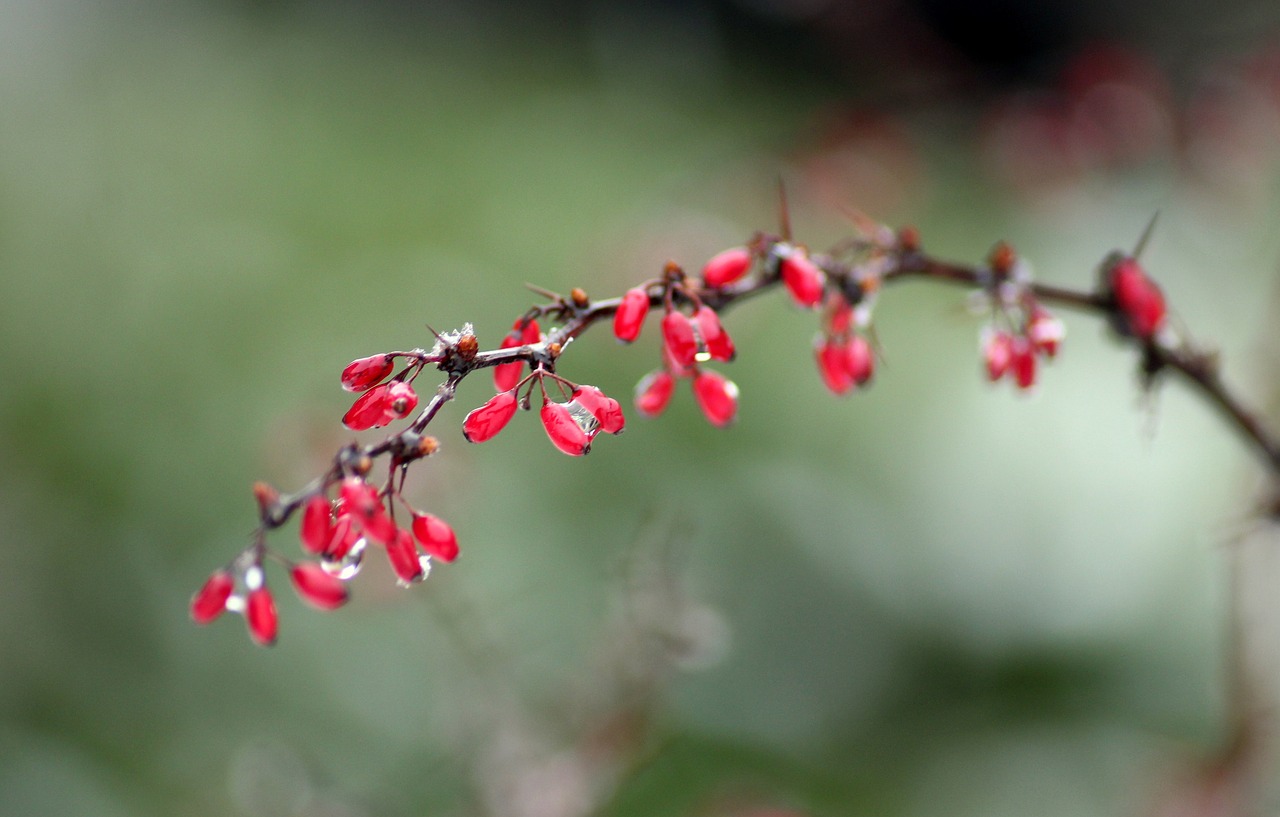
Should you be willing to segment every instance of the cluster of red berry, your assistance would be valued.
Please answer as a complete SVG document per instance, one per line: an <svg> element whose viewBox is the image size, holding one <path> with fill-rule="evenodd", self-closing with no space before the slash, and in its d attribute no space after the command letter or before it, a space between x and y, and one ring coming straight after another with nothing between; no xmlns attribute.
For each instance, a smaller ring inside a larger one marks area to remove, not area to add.
<svg viewBox="0 0 1280 817"><path fill-rule="evenodd" d="M358 571L369 542L382 547L399 581L406 586L426 578L433 560L450 562L459 554L455 533L443 519L411 508L402 495L408 464L436 453L438 441L422 432L464 377L481 368L492 368L496 394L463 418L462 434L471 443L487 442L503 430L519 409L530 410L537 395L542 425L554 447L570 456L585 456L599 432L618 434L626 427L621 405L595 386L574 383L555 371L564 347L593 324L611 319L614 336L626 345L638 340L651 311L661 308L661 366L641 379L634 394L637 411L650 418L664 412L679 380L690 380L697 404L710 423L720 428L733 422L738 412L738 388L708 363L731 363L738 353L719 313L741 298L780 283L796 306L820 314L814 353L820 380L833 394L847 394L871 380L877 363L870 332L874 299L886 280L914 274L976 285L992 320L983 329L981 350L987 376L993 381L1009 376L1020 390L1035 384L1038 357L1053 358L1064 335L1063 324L1040 303L1047 290L1032 283L1028 267L1006 243L997 244L986 265L969 269L932 261L921 254L918 235L911 227L895 232L879 225L865 225L861 235L829 253L815 256L788 238L757 234L748 244L715 254L695 277L670 262L660 276L630 289L619 298L593 302L578 288L567 297L545 292L549 301L520 315L495 351L481 352L471 327L436 336L434 349L379 354L352 361L340 374L343 388L358 395L342 422L355 432L389 425L420 408L413 382L429 364L448 375L446 380L408 428L373 446L350 445L340 451L328 472L295 496L283 497L265 485L257 489L261 522L255 541L226 567L214 573L192 600L191 614L198 623L208 623L226 611L243 613L256 643L272 644L278 627L275 605L263 574L268 557L285 565L298 595L317 608L334 609L348 600L346 584ZM1049 294L1106 311L1118 331L1149 346L1158 342L1166 321L1163 295L1132 255L1115 254L1104 263L1097 294ZM267 549L264 534L299 514L301 546L314 561L295 562ZM387 480L380 488L367 481L375 457L390 457ZM397 505L413 520L406 529L395 522ZM544 333L538 319L553 327Z"/></svg>

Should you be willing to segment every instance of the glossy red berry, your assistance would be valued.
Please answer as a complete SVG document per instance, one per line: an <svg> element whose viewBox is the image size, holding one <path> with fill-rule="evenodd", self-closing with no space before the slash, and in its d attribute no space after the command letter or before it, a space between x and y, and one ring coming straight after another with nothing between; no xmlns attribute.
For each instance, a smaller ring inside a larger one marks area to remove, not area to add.
<svg viewBox="0 0 1280 817"><path fill-rule="evenodd" d="M557 449L571 456L581 456L589 452L592 437L598 428L598 422L581 404L568 404L548 402L543 405L540 414L542 423L549 438Z"/></svg>
<svg viewBox="0 0 1280 817"><path fill-rule="evenodd" d="M815 347L815 356L820 375L824 384L828 390L837 395L845 394L852 390L854 382L849 370L848 361L848 343L824 336Z"/></svg>
<svg viewBox="0 0 1280 817"><path fill-rule="evenodd" d="M337 561L346 557L361 536L362 528L350 515L340 514L334 524L331 537L322 555L328 560Z"/></svg>
<svg viewBox="0 0 1280 817"><path fill-rule="evenodd" d="M418 397L415 391L409 383L401 381L395 381L389 384L387 395L387 401L388 423L392 419L400 419L406 416L416 408L418 401Z"/></svg>
<svg viewBox="0 0 1280 817"><path fill-rule="evenodd" d="M505 336L500 345L500 349L506 349L535 344L540 342L542 338L540 328L536 320L530 320L521 327L522 319L517 319L513 326L512 332ZM524 361L515 361L494 367L494 380L496 389L500 392L509 391L517 385L523 373Z"/></svg>
<svg viewBox="0 0 1280 817"><path fill-rule="evenodd" d="M732 361L736 355L736 350L730 337L723 327L716 312L709 307L703 306L696 311L693 318L706 350L711 359L725 362Z"/></svg>
<svg viewBox="0 0 1280 817"><path fill-rule="evenodd" d="M333 537L333 527L331 503L325 495L319 494L309 499L304 507L300 527L300 537L303 549L309 553L319 555L327 550Z"/></svg>
<svg viewBox="0 0 1280 817"><path fill-rule="evenodd" d="M463 422L464 437L470 442L479 443L489 440L500 432L515 414L518 404L514 391L508 391L497 394L484 404L468 413Z"/></svg>
<svg viewBox="0 0 1280 817"><path fill-rule="evenodd" d="M723 287L740 279L750 270L753 260L751 253L744 247L736 247L721 252L711 258L703 268L702 277L706 286L713 288Z"/></svg>
<svg viewBox="0 0 1280 817"><path fill-rule="evenodd" d="M190 606L191 618L198 624L206 624L216 619L225 611L227 602L234 588L233 578L227 571L221 570L212 574L205 583L193 596Z"/></svg>
<svg viewBox="0 0 1280 817"><path fill-rule="evenodd" d="M614 317L613 331L618 340L629 344L638 338L649 310L650 300L648 293L643 288L637 287L629 290L624 294Z"/></svg>
<svg viewBox="0 0 1280 817"><path fill-rule="evenodd" d="M674 389L675 381L671 374L664 370L657 370L647 375L639 381L636 387L634 399L637 410L644 416L653 417L662 413L671 399Z"/></svg>
<svg viewBox="0 0 1280 817"><path fill-rule="evenodd" d="M855 334L850 337L847 348L846 359L849 374L856 385L862 385L869 381L874 374L875 362L874 352L869 341L865 337Z"/></svg>
<svg viewBox="0 0 1280 817"><path fill-rule="evenodd" d="M1013 338L1007 331L988 331L983 339L982 354L988 379L992 382L1000 380L1009 370L1012 358Z"/></svg>
<svg viewBox="0 0 1280 817"><path fill-rule="evenodd" d="M707 419L715 426L722 427L729 425L735 419L738 403L738 390L735 384L714 371L701 371L694 377L693 386L696 400Z"/></svg>
<svg viewBox="0 0 1280 817"><path fill-rule="evenodd" d="M343 424L351 430L360 431L385 425L394 419L389 413L390 403L388 395L391 387L387 384L381 384L372 388L359 397L343 417Z"/></svg>
<svg viewBox="0 0 1280 817"><path fill-rule="evenodd" d="M781 275L784 284L795 303L803 308L814 308L821 302L825 284L825 274L805 255L797 250L781 259Z"/></svg>
<svg viewBox="0 0 1280 817"><path fill-rule="evenodd" d="M271 646L276 641L278 629L278 618L274 600L268 588L263 585L250 591L247 596L245 614L250 637L261 646Z"/></svg>
<svg viewBox="0 0 1280 817"><path fill-rule="evenodd" d="M1152 338L1163 325L1166 318L1166 307L1163 294L1157 285L1148 276L1134 258L1122 258L1110 268L1109 281L1117 308L1124 317L1129 331L1135 336L1144 340Z"/></svg>
<svg viewBox="0 0 1280 817"><path fill-rule="evenodd" d="M385 544L396 536L396 529L394 523L386 513L377 489L357 477L349 477L343 480L340 491L342 509L341 513L351 518L353 522L358 524L363 532L376 540Z"/></svg>
<svg viewBox="0 0 1280 817"><path fill-rule="evenodd" d="M452 562L457 557L459 550L455 533L449 524L437 516L423 513L414 515L412 526L413 534L426 552L432 557L444 562Z"/></svg>
<svg viewBox="0 0 1280 817"><path fill-rule="evenodd" d="M373 387L389 376L394 368L394 360L390 355L381 354L356 360L347 365L341 375L341 384L345 390L353 392L363 392Z"/></svg>
<svg viewBox="0 0 1280 817"><path fill-rule="evenodd" d="M671 310L666 313L662 321L662 331L666 351L676 365L682 368L687 368L693 365L700 350L700 345L694 329L694 325L688 317L679 311Z"/></svg>
<svg viewBox="0 0 1280 817"><path fill-rule="evenodd" d="M309 561L291 566L290 577L296 591L303 600L322 610L333 610L345 604L349 598L346 583L325 571L320 565Z"/></svg>
<svg viewBox="0 0 1280 817"><path fill-rule="evenodd" d="M400 530L394 538L386 543L386 549L391 566L399 579L405 583L411 583L422 579L425 572L412 536L407 530Z"/></svg>
<svg viewBox="0 0 1280 817"><path fill-rule="evenodd" d="M1010 352L1009 369L1018 388L1025 390L1031 388L1035 383L1037 365L1034 348L1030 340L1022 336L1012 338L1010 345Z"/></svg>
<svg viewBox="0 0 1280 817"><path fill-rule="evenodd" d="M583 385L576 388L572 394L572 399L581 405L594 416L600 425L600 430L612 434L617 434L623 431L625 424L625 417L618 401L609 397L596 387L587 385Z"/></svg>

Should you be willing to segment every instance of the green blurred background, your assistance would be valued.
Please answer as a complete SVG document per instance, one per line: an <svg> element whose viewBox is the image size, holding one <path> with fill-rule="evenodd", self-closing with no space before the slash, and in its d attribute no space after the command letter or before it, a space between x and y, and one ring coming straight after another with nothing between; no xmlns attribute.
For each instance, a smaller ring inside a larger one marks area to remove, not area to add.
<svg viewBox="0 0 1280 817"><path fill-rule="evenodd" d="M455 525L464 556L407 593L377 564L364 571L348 609L328 615L305 610L276 572L282 641L270 652L253 647L236 618L199 630L186 617L191 591L248 540L256 478L294 489L346 441L337 373L353 357L429 344L428 329L472 323L489 347L532 300L523 282L612 296L673 258L690 266L776 222L775 183L787 180L798 238L819 248L848 233L840 206L920 225L928 250L976 262L998 238L1012 239L1045 281L1087 288L1104 253L1132 245L1154 210L1163 216L1145 259L1192 332L1222 349L1228 378L1259 403L1276 387L1277 160L1280 153L1280 72L1267 41L1280 17L1269 5L1130 7L1121 16L1061 3L1020 18L1017 5L769 3L637 4L305 4L0 0L0 699L0 814L325 816L662 814L1045 815L1138 813L1223 739L1227 548L1246 530L1259 471L1239 442L1178 384L1146 398L1135 386L1135 360L1089 316L1069 315L1066 347L1030 398L982 383L964 291L912 284L885 291L875 317L885 357L873 388L843 400L825 394L810 361L814 319L768 297L730 313L742 410L732 430L710 429L683 387L661 420L638 421L579 462L555 454L530 416L482 447L463 442L458 421L490 394L487 378L467 383L435 425L445 450L410 476L411 497ZM561 372L620 396L658 362L652 330L632 349L594 332L570 349Z"/></svg>

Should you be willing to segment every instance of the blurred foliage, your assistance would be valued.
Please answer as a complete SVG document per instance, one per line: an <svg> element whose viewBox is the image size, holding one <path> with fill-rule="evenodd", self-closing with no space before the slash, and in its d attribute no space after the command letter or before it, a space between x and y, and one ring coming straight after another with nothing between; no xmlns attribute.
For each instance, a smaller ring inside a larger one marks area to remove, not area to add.
<svg viewBox="0 0 1280 817"><path fill-rule="evenodd" d="M0 814L241 815L574 814L590 803L614 815L743 813L767 805L819 814L962 815L1120 813L1138 803L1176 760L1212 751L1222 732L1223 544L1246 519L1254 466L1208 410L1175 386L1146 399L1134 388L1133 361L1089 318L1069 318L1069 342L1030 400L981 384L963 292L907 285L885 292L876 317L885 360L874 388L843 401L824 394L809 360L813 320L768 297L731 313L743 409L731 431L707 428L683 387L665 417L601 442L584 462L557 456L527 416L489 445L467 447L457 429L462 412L487 397L488 382L468 382L437 424L445 451L410 477L416 502L455 524L464 557L409 594L372 566L342 613L306 612L277 575L283 640L272 652L253 648L236 620L198 631L186 619L187 598L209 572L240 548L253 522L252 480L300 486L344 440L337 372L352 357L428 343L428 330L471 322L491 346L532 298L522 283L611 295L675 258L691 266L776 220L775 179L789 180L798 235L817 247L846 233L838 203L920 223L928 249L950 258L979 259L997 238L1012 238L1047 281L1086 287L1107 250L1131 244L1155 208L1164 220L1146 259L1188 325L1221 345L1230 379L1266 397L1258 340L1274 318L1274 166L1256 164L1244 199L1189 183L1170 156L1023 196L975 160L975 110L947 102L849 133L838 89L717 52L671 17L599 18L585 29L486 6L439 5L403 24L347 6L228 8L195 4L7 2L0 4L0 534L7 562L0 588ZM594 333L565 355L564 374L621 395L658 361L652 342L625 349ZM551 763L595 733L602 761Z"/></svg>

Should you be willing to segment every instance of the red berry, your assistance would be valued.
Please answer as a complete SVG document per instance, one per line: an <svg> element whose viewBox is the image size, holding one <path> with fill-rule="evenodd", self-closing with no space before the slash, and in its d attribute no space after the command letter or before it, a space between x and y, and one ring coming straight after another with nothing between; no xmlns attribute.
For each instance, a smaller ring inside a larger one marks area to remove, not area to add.
<svg viewBox="0 0 1280 817"><path fill-rule="evenodd" d="M854 315L854 309L842 295L835 297L836 302L831 310L827 329L830 334L836 336L848 334L852 328Z"/></svg>
<svg viewBox="0 0 1280 817"><path fill-rule="evenodd" d="M267 587L261 585L248 593L245 612L247 625L251 638L261 646L271 646L276 640L278 628L278 616L272 595Z"/></svg>
<svg viewBox="0 0 1280 817"><path fill-rule="evenodd" d="M693 387L696 399L703 413L712 424L718 427L725 427L735 419L738 403L738 390L735 384L714 371L702 371L695 376Z"/></svg>
<svg viewBox="0 0 1280 817"><path fill-rule="evenodd" d="M565 404L547 401L543 406L540 413L541 419L548 437L559 450L571 456L580 456L589 452L591 439L599 424L591 414L579 404Z"/></svg>
<svg viewBox="0 0 1280 817"><path fill-rule="evenodd" d="M295 564L290 571L290 577L295 589L303 600L322 610L333 610L348 602L348 591L345 583L327 572L319 565L311 562Z"/></svg>
<svg viewBox="0 0 1280 817"><path fill-rule="evenodd" d="M1026 334L1036 351L1044 354L1050 358L1055 357L1060 343L1065 335L1065 327L1061 320L1054 316L1044 308L1037 305L1032 308L1031 313L1027 321Z"/></svg>
<svg viewBox="0 0 1280 817"><path fill-rule="evenodd" d="M386 513L377 489L357 477L349 477L343 480L340 491L342 504L342 512L350 517L354 523L358 523L362 531L376 540L385 544L396 536L396 529L394 523Z"/></svg>
<svg viewBox="0 0 1280 817"><path fill-rule="evenodd" d="M1011 339L1009 367L1017 387L1026 390L1034 385L1036 377L1036 363L1035 350L1031 342L1027 338L1020 336Z"/></svg>
<svg viewBox="0 0 1280 817"><path fill-rule="evenodd" d="M390 402L388 398L389 384L383 384L374 387L359 397L343 417L343 424L352 430L360 431L385 425L393 419L389 414Z"/></svg>
<svg viewBox="0 0 1280 817"><path fill-rule="evenodd" d="M848 361L848 344L829 337L825 337L816 345L815 356L820 374L826 388L836 395L848 393L853 387L853 379L849 372Z"/></svg>
<svg viewBox="0 0 1280 817"><path fill-rule="evenodd" d="M322 554L328 548L333 537L332 508L329 500L323 493L310 498L304 507L300 529L300 537L303 549L312 554Z"/></svg>
<svg viewBox="0 0 1280 817"><path fill-rule="evenodd" d="M522 327L522 319L517 319L513 325L513 330L503 340L500 345L501 350L539 343L541 339L541 332L537 320L530 320ZM517 385L523 372L524 362L519 360L514 362L501 364L494 368L494 380L496 389L500 392L509 391Z"/></svg>
<svg viewBox="0 0 1280 817"><path fill-rule="evenodd" d="M644 416L653 417L662 413L669 402L674 390L674 379L670 373L664 370L657 370L647 375L637 384L634 398L637 410Z"/></svg>
<svg viewBox="0 0 1280 817"><path fill-rule="evenodd" d="M401 381L393 381L389 386L387 396L387 409L389 416L388 422L392 419L400 419L408 415L418 405L418 397L411 384Z"/></svg>
<svg viewBox="0 0 1280 817"><path fill-rule="evenodd" d="M614 317L614 334L621 342L630 343L638 338L649 310L650 302L648 293L643 288L637 287L629 290L624 294Z"/></svg>
<svg viewBox="0 0 1280 817"><path fill-rule="evenodd" d="M226 610L226 604L233 590L234 582L228 571L220 570L213 573L194 595L190 604L190 615L197 624L207 624L219 617Z"/></svg>
<svg viewBox="0 0 1280 817"><path fill-rule="evenodd" d="M694 320L707 352L713 360L724 361L732 361L736 355L735 347L729 335L723 328L716 312L708 307L704 306L695 311Z"/></svg>
<svg viewBox="0 0 1280 817"><path fill-rule="evenodd" d="M788 255L781 260L781 274L783 282L796 304L805 308L814 308L821 302L826 278L823 273L808 257L797 250Z"/></svg>
<svg viewBox="0 0 1280 817"><path fill-rule="evenodd" d="M444 562L452 562L457 557L459 550L455 533L449 524L440 518L431 514L414 514L412 529L414 535L429 555Z"/></svg>
<svg viewBox="0 0 1280 817"><path fill-rule="evenodd" d="M700 346L691 320L680 311L672 310L667 312L662 321L662 330L666 351L677 366L687 368L693 365L700 350Z"/></svg>
<svg viewBox="0 0 1280 817"><path fill-rule="evenodd" d="M725 286L736 281L745 275L751 268L753 261L751 253L745 247L736 247L721 252L711 258L704 266L702 276L707 287L717 288Z"/></svg>
<svg viewBox="0 0 1280 817"><path fill-rule="evenodd" d="M361 536L362 527L354 521L350 515L340 514L335 521L331 537L323 554L325 558L334 561L342 560L349 553Z"/></svg>
<svg viewBox="0 0 1280 817"><path fill-rule="evenodd" d="M392 356L381 354L352 361L343 371L341 375L341 384L345 390L353 392L363 392L373 387L390 375L394 367L394 361Z"/></svg>
<svg viewBox="0 0 1280 817"><path fill-rule="evenodd" d="M606 395L597 387L586 385L577 387L572 394L572 399L577 402L593 415L600 425L600 430L613 434L621 433L625 425L625 418L619 403Z"/></svg>
<svg viewBox="0 0 1280 817"><path fill-rule="evenodd" d="M862 385L869 381L874 372L875 364L875 357L870 343L864 336L854 334L849 340L846 355L846 364L850 375L855 385Z"/></svg>
<svg viewBox="0 0 1280 817"><path fill-rule="evenodd" d="M393 570L402 582L409 583L417 581L424 577L425 572L412 536L407 530L400 530L394 538L386 543L387 554Z"/></svg>
<svg viewBox="0 0 1280 817"><path fill-rule="evenodd" d="M497 394L484 404L468 413L463 422L464 437L471 443L480 443L486 441L497 435L513 417L517 409L518 405L514 391L505 391Z"/></svg>
<svg viewBox="0 0 1280 817"><path fill-rule="evenodd" d="M1162 292L1148 276L1135 259L1123 258L1111 268L1109 279L1117 307L1126 319L1128 328L1136 337L1145 340L1150 339L1163 326L1166 316L1166 307Z"/></svg>
<svg viewBox="0 0 1280 817"><path fill-rule="evenodd" d="M988 379L992 382L997 381L1003 377L1009 369L1011 363L1013 339L1009 333L1002 331L989 331L984 339L982 352Z"/></svg>

